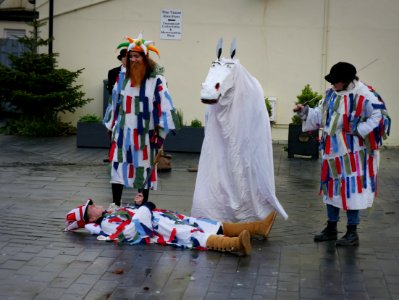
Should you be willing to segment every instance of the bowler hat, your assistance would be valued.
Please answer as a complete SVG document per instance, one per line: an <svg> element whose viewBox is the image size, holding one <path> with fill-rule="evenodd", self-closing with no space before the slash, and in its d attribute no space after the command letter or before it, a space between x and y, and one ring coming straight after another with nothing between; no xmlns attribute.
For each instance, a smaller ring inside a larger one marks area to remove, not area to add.
<svg viewBox="0 0 399 300"><path fill-rule="evenodd" d="M332 84L340 82L343 82L348 83L357 78L356 73L357 73L356 69L352 64L345 62L338 62L337 64L333 65L331 69L330 68L330 73L324 77L326 81L330 82Z"/></svg>
<svg viewBox="0 0 399 300"><path fill-rule="evenodd" d="M117 57L117 59L121 61L122 58L126 56L127 50L128 49L124 49L120 50L120 53Z"/></svg>

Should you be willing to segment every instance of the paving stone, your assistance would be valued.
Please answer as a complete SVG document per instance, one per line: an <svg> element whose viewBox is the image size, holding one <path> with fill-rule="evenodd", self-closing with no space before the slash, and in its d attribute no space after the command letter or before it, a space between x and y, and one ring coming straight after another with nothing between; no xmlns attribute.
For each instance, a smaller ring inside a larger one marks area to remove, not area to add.
<svg viewBox="0 0 399 300"><path fill-rule="evenodd" d="M380 189L379 196L372 209L362 211L359 229L360 247L336 248L334 243L313 243L313 235L325 227L326 214L325 208L318 195L320 162L301 158L289 159L281 146L273 145L277 196L289 214L289 219L285 221L278 217L267 240L252 239L253 252L248 258L208 251L183 251L166 246L152 245L121 246L98 242L95 237L81 231L70 233L63 233L65 213L88 198L94 198L97 203L106 206L112 197L107 165L102 162L108 149L77 149L75 137L34 139L0 135L0 220L0 298L31 299L261 299L399 299L399 226L396 212L399 202L399 151L395 149L384 149L381 158ZM187 172L187 168L198 165L199 154L173 153L173 170L169 173L159 173L160 182L158 191L151 191L151 197L158 205L189 214L196 174ZM123 203L130 203L135 191L126 189L123 195ZM338 227L340 236L345 233L345 215ZM123 268L124 274L112 273L117 268Z"/></svg>

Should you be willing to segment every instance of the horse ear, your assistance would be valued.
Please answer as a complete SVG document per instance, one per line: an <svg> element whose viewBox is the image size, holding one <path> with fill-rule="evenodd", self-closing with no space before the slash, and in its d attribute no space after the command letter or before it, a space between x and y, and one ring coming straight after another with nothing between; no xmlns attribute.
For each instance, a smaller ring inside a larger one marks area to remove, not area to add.
<svg viewBox="0 0 399 300"><path fill-rule="evenodd" d="M230 52L230 56L232 60L233 58L234 57L236 53L237 43L236 38L234 38L231 43Z"/></svg>
<svg viewBox="0 0 399 300"><path fill-rule="evenodd" d="M221 53L222 55L223 42L223 38L219 38L219 39L216 46L216 53L217 59L220 59Z"/></svg>

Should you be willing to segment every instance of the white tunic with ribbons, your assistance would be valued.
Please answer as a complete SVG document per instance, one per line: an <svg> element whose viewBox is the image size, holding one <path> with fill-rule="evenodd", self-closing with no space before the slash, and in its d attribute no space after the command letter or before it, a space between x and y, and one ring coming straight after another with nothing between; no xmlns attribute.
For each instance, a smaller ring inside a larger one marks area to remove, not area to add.
<svg viewBox="0 0 399 300"><path fill-rule="evenodd" d="M325 99L317 108L310 108L307 118L302 127L303 131L309 131L324 127L321 141L322 155L322 167L320 189L325 203L347 210L356 210L371 207L377 191L377 177L379 162L379 153L378 148L382 145L382 141L389 127L389 121L387 117L385 105L379 95L370 87L359 81L353 81L345 91L336 92L332 89L327 90Z"/></svg>

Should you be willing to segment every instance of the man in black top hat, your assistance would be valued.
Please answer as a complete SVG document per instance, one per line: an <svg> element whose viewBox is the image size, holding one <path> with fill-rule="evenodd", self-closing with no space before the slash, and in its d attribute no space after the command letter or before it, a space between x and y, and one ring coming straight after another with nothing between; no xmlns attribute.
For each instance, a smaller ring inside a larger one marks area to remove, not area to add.
<svg viewBox="0 0 399 300"><path fill-rule="evenodd" d="M112 94L112 90L114 86L118 76L121 70L126 67L126 63L127 59L126 57L127 49L122 49L117 57L118 60L121 61L122 65L119 66L112 69L108 71L108 78L107 89L110 95Z"/></svg>

